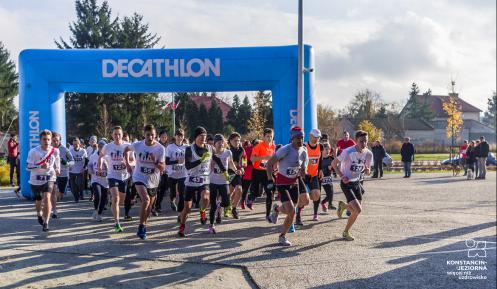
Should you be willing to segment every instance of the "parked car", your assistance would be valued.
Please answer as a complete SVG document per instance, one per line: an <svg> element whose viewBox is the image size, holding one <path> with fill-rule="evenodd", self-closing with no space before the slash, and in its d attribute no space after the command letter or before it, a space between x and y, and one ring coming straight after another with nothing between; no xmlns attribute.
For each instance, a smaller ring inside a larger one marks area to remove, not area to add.
<svg viewBox="0 0 497 289"><path fill-rule="evenodd" d="M441 162L442 165L459 165L461 160L460 156L458 156L451 159L446 159ZM486 163L487 166L497 166L497 161L495 155L492 153L490 153L487 158Z"/></svg>
<svg viewBox="0 0 497 289"><path fill-rule="evenodd" d="M393 165L393 160L391 156L387 153L386 152L385 158L384 156L382 163L383 161L383 166L385 167L389 167Z"/></svg>

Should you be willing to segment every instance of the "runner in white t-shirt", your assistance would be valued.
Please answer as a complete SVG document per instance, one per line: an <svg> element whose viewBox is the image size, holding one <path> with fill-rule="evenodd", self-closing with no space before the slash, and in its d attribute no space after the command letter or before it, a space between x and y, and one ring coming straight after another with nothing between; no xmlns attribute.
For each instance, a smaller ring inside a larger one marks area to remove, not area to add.
<svg viewBox="0 0 497 289"><path fill-rule="evenodd" d="M165 149L160 143L156 141L156 128L149 124L144 127L143 131L145 139L142 141L137 141L126 147L125 151L125 161L129 171L132 171L132 179L141 200L140 217L140 223L138 229L137 236L142 239L146 239L146 226L148 217L150 214L157 195L157 189L159 185L161 175L165 169ZM134 168L131 166L128 152L135 152L136 164Z"/></svg>
<svg viewBox="0 0 497 289"><path fill-rule="evenodd" d="M171 209L178 211L178 216L177 221L180 222L180 216L184 206L184 202L185 182L187 175L187 171L185 165L185 151L188 146L183 144L184 137L184 133L183 129L177 129L174 138L174 142L168 145L166 151L166 168L168 176L168 182L171 204ZM177 195L178 197L177 206L174 202Z"/></svg>
<svg viewBox="0 0 497 289"><path fill-rule="evenodd" d="M106 158L108 166L107 177L109 185L109 190L112 197L112 213L115 221L114 228L117 233L124 231L123 230L119 222L119 202L125 198L126 186L127 181L130 176L126 167L124 150L129 144L125 143L122 138L123 136L123 129L119 126L114 127L112 132L113 142L106 144L99 153L99 159L97 171L99 173L103 171L103 159Z"/></svg>
<svg viewBox="0 0 497 289"><path fill-rule="evenodd" d="M71 154L67 148L61 145L61 136L56 132L52 132L52 146L59 150L60 160L60 173L57 177L54 185L51 197L52 213L51 217L54 219L58 218L57 206L57 202L63 198L65 190L68 180L68 168L75 163Z"/></svg>
<svg viewBox="0 0 497 289"><path fill-rule="evenodd" d="M49 222L51 211L51 195L56 178L60 173L60 157L59 150L56 148L51 146L51 141L52 133L48 130L43 130L40 134L40 145L31 149L28 154L27 161L27 170L30 171L30 177L29 181L32 193L34 194L35 204L38 221L45 232L49 230L48 224Z"/></svg>
<svg viewBox="0 0 497 289"><path fill-rule="evenodd" d="M87 157L87 153L85 149L81 147L80 139L76 137L73 140L73 146L70 150L71 155L72 155L74 160L74 164L69 168L69 182L72 193L76 202L84 199L84 191L83 193L84 185L84 171L88 162Z"/></svg>
<svg viewBox="0 0 497 289"><path fill-rule="evenodd" d="M355 137L356 145L345 149L342 152L332 163L333 168L341 179L340 186L346 197L348 205L341 201L339 203L337 211L338 217L342 219L343 213L346 209L350 210L351 214L348 219L345 229L342 235L346 240L351 241L355 239L349 232L349 231L362 210L362 196L364 193L364 189L362 183L363 174L369 175L373 159L373 153L367 148L368 138L368 133L364 131L357 131ZM340 162L340 167L337 166Z"/></svg>
<svg viewBox="0 0 497 289"><path fill-rule="evenodd" d="M105 158L102 160L103 162L102 170L98 171L99 153L107 143L103 140L100 140L98 143L97 150L90 156L88 166L88 171L91 176L91 180L90 180L92 189L93 197L94 208L95 210L92 216L95 221L102 222L102 213L104 209L108 202L108 189L109 187L107 177L108 164Z"/></svg>

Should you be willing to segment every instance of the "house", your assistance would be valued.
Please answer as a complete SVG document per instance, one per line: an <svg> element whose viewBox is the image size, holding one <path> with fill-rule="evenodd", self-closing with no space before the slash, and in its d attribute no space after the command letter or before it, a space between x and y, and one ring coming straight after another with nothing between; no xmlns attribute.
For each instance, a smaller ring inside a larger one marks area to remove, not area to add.
<svg viewBox="0 0 497 289"><path fill-rule="evenodd" d="M203 103L207 110L209 110L212 104L212 100L216 101L223 114L223 121L226 122L228 113L231 109L231 106L221 99L219 98L214 94L209 95L205 93L201 93L199 94L193 94L191 97L192 101L198 105L196 106L199 106Z"/></svg>
<svg viewBox="0 0 497 289"><path fill-rule="evenodd" d="M448 101L449 97L448 95L417 95L417 102L422 105L427 104L434 117L428 121L433 128L434 129L425 129L413 131L406 129L405 136L409 136L414 143L420 143L433 142L440 143L443 145L451 143L451 139L447 138L446 134L447 122L447 115L443 108L443 103ZM457 140L458 143L465 139L473 140L483 136L491 143L496 143L496 134L495 129L480 122L480 115L482 110L470 104L461 98L456 94L457 102L462 113L463 125L462 129ZM399 117L402 118L406 115L409 108L407 104L402 110Z"/></svg>

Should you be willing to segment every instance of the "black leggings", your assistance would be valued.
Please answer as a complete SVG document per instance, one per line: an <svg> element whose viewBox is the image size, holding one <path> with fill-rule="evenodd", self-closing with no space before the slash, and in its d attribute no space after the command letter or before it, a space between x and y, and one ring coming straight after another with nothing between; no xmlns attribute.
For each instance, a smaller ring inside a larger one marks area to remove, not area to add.
<svg viewBox="0 0 497 289"><path fill-rule="evenodd" d="M171 201L175 198L178 193L178 199L179 197L177 208L179 213L180 212L184 209L184 204L185 184L185 178L176 179L169 177L168 179L169 189Z"/></svg>
<svg viewBox="0 0 497 289"><path fill-rule="evenodd" d="M321 202L321 204L326 204L324 203L328 202L328 205L331 206L333 199L333 195L334 191L333 190L333 186L330 184L326 184L328 185L322 185L323 189L325 190L326 196Z"/></svg>
<svg viewBox="0 0 497 289"><path fill-rule="evenodd" d="M73 173L69 173L69 182L72 194L73 194L75 201L78 201L83 198L83 188L84 182L82 173L77 174Z"/></svg>
<svg viewBox="0 0 497 289"><path fill-rule="evenodd" d="M157 197L154 204L153 208L161 210L161 204L166 193L168 188L168 178L167 174L162 174L164 175L161 175L159 186L158 185ZM173 199L173 197L171 193L171 202Z"/></svg>
<svg viewBox="0 0 497 289"><path fill-rule="evenodd" d="M211 225L214 224L215 213L217 208L217 198L219 194L221 197L221 206L224 207L229 207L230 205L230 200L228 192L228 185L223 185L211 184L209 185L210 193L210 213L209 211L210 223Z"/></svg>
<svg viewBox="0 0 497 289"><path fill-rule="evenodd" d="M265 170L258 170L254 169L252 174L251 193L249 196L249 198L252 202L255 201L256 197L259 197L261 194L260 187L261 183L266 194L266 217L269 216L271 209L273 198L273 190L269 190L267 187L268 182L267 173Z"/></svg>
<svg viewBox="0 0 497 289"><path fill-rule="evenodd" d="M247 200L247 196L249 192L251 185L252 180L247 180L243 179L242 182L242 197L241 202L245 202Z"/></svg>
<svg viewBox="0 0 497 289"><path fill-rule="evenodd" d="M127 188L126 193L124 204L125 212L125 216L129 216L129 212L132 206L132 200L136 198L137 192L134 182L133 184L130 177L127 181L126 179L127 184Z"/></svg>
<svg viewBox="0 0 497 289"><path fill-rule="evenodd" d="M99 215L102 214L103 211L108 201L108 189L97 183L92 183L92 191L94 195L93 203L94 205L94 209L97 210Z"/></svg>

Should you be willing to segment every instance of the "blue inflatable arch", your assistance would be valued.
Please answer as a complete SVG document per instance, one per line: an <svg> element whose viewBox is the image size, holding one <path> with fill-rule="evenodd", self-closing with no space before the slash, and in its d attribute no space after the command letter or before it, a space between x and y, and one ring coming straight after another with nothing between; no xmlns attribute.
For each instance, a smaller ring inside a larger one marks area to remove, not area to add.
<svg viewBox="0 0 497 289"><path fill-rule="evenodd" d="M94 93L188 92L195 91L221 92L270 90L272 94L275 135L275 142L284 144L288 142L291 127L296 125L298 116L297 106L298 46L282 46L278 47L211 48L201 49L150 49L46 50L23 50L19 58L20 84L20 114L21 170L25 172L27 152L39 144L39 132L44 129L56 131L62 134L62 144L66 143L65 137L66 127L64 92ZM313 96L314 73L306 73L304 77L304 130L308 132L317 126L316 106ZM313 48L309 46L304 46L304 67L314 68ZM31 198L28 173L22 173L21 178L22 195L27 198Z"/></svg>

